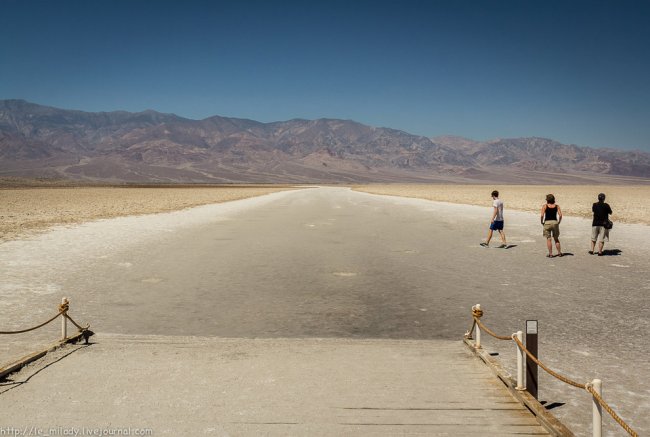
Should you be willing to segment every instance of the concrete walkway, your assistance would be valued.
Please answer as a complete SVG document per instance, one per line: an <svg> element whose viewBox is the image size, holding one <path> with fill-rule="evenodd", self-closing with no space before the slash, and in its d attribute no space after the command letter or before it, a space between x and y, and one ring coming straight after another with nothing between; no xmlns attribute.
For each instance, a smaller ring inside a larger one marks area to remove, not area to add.
<svg viewBox="0 0 650 437"><path fill-rule="evenodd" d="M548 435L527 410L515 401L490 370L459 341L429 340L273 339L235 339L184 337L99 335L92 346L68 346L25 368L0 385L0 405L5 423L0 426L72 429L151 429L154 435L290 435L294 436L343 435L444 435L463 436Z"/></svg>

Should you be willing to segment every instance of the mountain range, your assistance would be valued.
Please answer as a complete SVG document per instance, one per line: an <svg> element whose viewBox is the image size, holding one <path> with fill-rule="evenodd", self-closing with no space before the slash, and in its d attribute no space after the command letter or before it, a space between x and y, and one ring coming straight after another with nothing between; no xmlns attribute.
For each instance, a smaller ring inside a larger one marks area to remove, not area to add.
<svg viewBox="0 0 650 437"><path fill-rule="evenodd" d="M650 177L650 153L568 145L544 138L520 138L479 141L451 136L429 138L394 129L368 126L349 120L327 119L308 120L298 119L269 123L217 116L195 120L149 110L135 113L121 111L96 113L61 109L39 105L20 100L0 100L0 176L60 178L118 183L126 182L163 183L362 183L366 182L543 183L589 183L606 181L623 183Z"/></svg>

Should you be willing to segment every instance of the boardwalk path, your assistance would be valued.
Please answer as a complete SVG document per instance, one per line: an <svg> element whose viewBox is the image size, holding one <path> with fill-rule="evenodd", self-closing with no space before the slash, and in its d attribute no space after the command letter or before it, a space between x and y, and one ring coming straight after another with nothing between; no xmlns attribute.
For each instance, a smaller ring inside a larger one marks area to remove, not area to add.
<svg viewBox="0 0 650 437"><path fill-rule="evenodd" d="M75 318L92 321L96 331L127 334L184 335L254 338L438 339L459 341L469 322L469 308L480 301L487 313L483 321L502 334L521 329L526 318L540 319L542 357L554 368L582 380L604 378L606 395L641 432L650 430L650 421L642 413L650 408L650 389L642 382L650 379L642 337L650 326L646 316L650 263L647 227L617 226L611 246L624 251L617 257L590 257L585 254L589 229L586 220L569 218L562 223L564 251L576 254L561 259L545 260L540 227L534 214L506 212L509 242L518 246L509 250L485 249L478 246L485 233L489 209L368 195L339 188L324 188L275 195L159 216L117 219L51 233L31 241L5 243L0 248L3 311L18 327L40 316L18 310L25 307L44 308L55 306L62 293L71 296ZM581 430L589 423L589 396L542 378L542 400L567 404L553 411ZM512 355L512 346L486 345L498 350L505 361Z"/></svg>
<svg viewBox="0 0 650 437"><path fill-rule="evenodd" d="M442 435L467 436L548 435L528 411L513 399L491 372L460 343L441 340L252 339L231 339L143 336L104 336L97 338L98 343L89 347L67 348L50 356L43 362L14 376L14 381L22 381L62 355L74 352L21 386L0 386L0 400L7 426L48 428L58 426L77 428L91 425L97 428L151 428L155 435L289 435L293 436L346 435Z"/></svg>

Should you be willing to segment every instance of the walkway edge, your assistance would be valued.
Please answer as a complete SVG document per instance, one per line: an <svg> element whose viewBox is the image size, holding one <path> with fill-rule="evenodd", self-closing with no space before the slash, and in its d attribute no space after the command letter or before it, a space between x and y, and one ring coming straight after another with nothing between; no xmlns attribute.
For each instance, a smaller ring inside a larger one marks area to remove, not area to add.
<svg viewBox="0 0 650 437"><path fill-rule="evenodd" d="M0 368L0 380L4 379L9 375L20 370L25 366L41 358L47 354L67 344L76 343L84 337L83 331L56 342L40 351L29 354L19 359L3 368Z"/></svg>
<svg viewBox="0 0 650 437"><path fill-rule="evenodd" d="M526 391L516 390L516 382L500 363L495 360L483 349L476 349L474 340L464 339L465 344L477 357L481 359L504 384L513 397L530 410L542 426L552 435L558 437L575 437L574 433L571 431L554 416L545 409L543 405Z"/></svg>

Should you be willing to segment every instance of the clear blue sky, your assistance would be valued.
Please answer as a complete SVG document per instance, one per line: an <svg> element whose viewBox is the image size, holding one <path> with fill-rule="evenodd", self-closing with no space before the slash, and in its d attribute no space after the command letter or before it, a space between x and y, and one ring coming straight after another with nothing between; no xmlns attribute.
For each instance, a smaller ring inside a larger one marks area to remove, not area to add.
<svg viewBox="0 0 650 437"><path fill-rule="evenodd" d="M540 136L582 145L650 150L650 1L574 1L568 0L348 1L192 1L64 1L1 0L0 5L0 99L17 98L62 108L97 111L154 109L196 119L217 115L249 118L265 122L298 118L344 118L376 126L391 127L426 136L453 134L481 140L499 137Z"/></svg>

